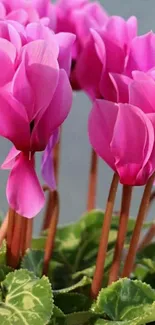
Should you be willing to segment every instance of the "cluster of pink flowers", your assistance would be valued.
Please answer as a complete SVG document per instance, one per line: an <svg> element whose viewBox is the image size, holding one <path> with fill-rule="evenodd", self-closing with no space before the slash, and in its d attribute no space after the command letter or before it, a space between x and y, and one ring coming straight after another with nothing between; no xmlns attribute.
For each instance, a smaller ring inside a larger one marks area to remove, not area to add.
<svg viewBox="0 0 155 325"><path fill-rule="evenodd" d="M51 152L58 139L60 126L68 115L72 104L72 90L82 90L86 92L93 102L93 107L90 113L88 126L90 142L97 153L113 170L119 174L121 183L131 185L144 185L155 170L155 34L151 32L142 36L137 36L137 19L133 16L126 21L121 17L108 15L98 2L93 2L86 0L57 0L56 4L51 4L50 0L0 0L0 65L1 69L0 80L0 135L10 140L14 146L2 166L11 170L7 186L7 196L9 204L17 213L27 217L31 217L38 213L44 204L44 195L36 174L34 164L34 154L38 151L44 151L42 162L42 174L48 185L54 189L55 185L51 156Z"/></svg>

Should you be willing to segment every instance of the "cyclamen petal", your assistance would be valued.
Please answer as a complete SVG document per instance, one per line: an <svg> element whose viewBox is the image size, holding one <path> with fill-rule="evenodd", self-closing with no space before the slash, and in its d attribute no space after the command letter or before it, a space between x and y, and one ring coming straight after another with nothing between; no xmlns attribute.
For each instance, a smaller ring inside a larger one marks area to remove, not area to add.
<svg viewBox="0 0 155 325"><path fill-rule="evenodd" d="M45 150L42 157L42 161L41 168L42 176L47 185L52 189L50 190L56 190L56 184L54 168L53 157L53 149L57 142L59 138L59 130L57 129L53 134L51 137Z"/></svg>
<svg viewBox="0 0 155 325"><path fill-rule="evenodd" d="M134 105L139 107L145 113L155 113L155 82L152 80L141 80L137 81L137 80L131 83L129 87L129 102Z"/></svg>
<svg viewBox="0 0 155 325"><path fill-rule="evenodd" d="M34 168L34 164L33 159L30 161L28 157L21 153L17 159L12 169L8 180L6 192L8 201L11 208L15 210L19 214L27 218L31 218L38 214L42 208L45 202L45 199L43 191L40 185Z"/></svg>
<svg viewBox="0 0 155 325"><path fill-rule="evenodd" d="M12 169L14 165L16 159L20 153L21 151L18 150L13 146L9 152L5 160L1 166L1 169Z"/></svg>
<svg viewBox="0 0 155 325"><path fill-rule="evenodd" d="M70 74L71 64L71 58L72 60L71 53L74 42L76 38L77 37L73 34L69 33L59 33L55 35L55 37L59 45L59 53L58 60L60 68L65 70L68 75ZM69 54L70 52L70 56Z"/></svg>
<svg viewBox="0 0 155 325"><path fill-rule="evenodd" d="M41 40L37 40L30 43L25 46L24 51L25 58L26 62L26 68L28 80L33 90L35 98L35 110L36 114L39 110L46 108L50 104L58 83L59 73L59 68L57 60L57 55L56 50L52 48L52 44L53 43L49 44L45 41Z"/></svg>

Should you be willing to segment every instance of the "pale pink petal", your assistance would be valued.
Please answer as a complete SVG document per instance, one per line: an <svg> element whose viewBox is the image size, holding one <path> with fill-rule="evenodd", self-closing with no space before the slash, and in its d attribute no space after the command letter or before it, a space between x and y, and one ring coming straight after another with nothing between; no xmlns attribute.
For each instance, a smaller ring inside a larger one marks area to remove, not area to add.
<svg viewBox="0 0 155 325"><path fill-rule="evenodd" d="M10 23L2 21L0 21L0 38L4 38L11 42L15 47L17 50L18 52L21 48L21 40L20 36L18 32Z"/></svg>
<svg viewBox="0 0 155 325"><path fill-rule="evenodd" d="M152 152L154 139L154 131L152 125L150 121L147 117L141 110L134 106L127 104L119 104L119 109L115 125L113 134L113 138L111 142L111 147L112 153L115 158L115 163L117 171L120 177L120 182L124 184L131 185L142 185L146 183L146 178L137 179L139 172L144 168L148 161Z"/></svg>
<svg viewBox="0 0 155 325"><path fill-rule="evenodd" d="M4 3L0 3L0 19L4 19L6 15L6 10L4 5L2 4Z"/></svg>
<svg viewBox="0 0 155 325"><path fill-rule="evenodd" d="M127 24L125 20L121 17L117 16L111 16L108 20L105 26L104 25L104 30L108 35L111 39L112 36L112 40L118 44L122 49L124 49L124 45L128 43L128 33Z"/></svg>
<svg viewBox="0 0 155 325"><path fill-rule="evenodd" d="M123 103L128 103L129 101L129 86L132 81L132 79L122 74L111 73L109 74L115 88L116 94L115 100L113 101Z"/></svg>
<svg viewBox="0 0 155 325"><path fill-rule="evenodd" d="M55 130L56 129L62 124L67 117L70 111L72 103L72 90L66 73L64 70L60 70L59 79L58 85L52 100L49 106L46 110L42 116L42 112L38 115L35 121L35 125L31 136L31 145L33 149L33 150L37 150L37 148L40 150L44 150L51 136Z"/></svg>
<svg viewBox="0 0 155 325"><path fill-rule="evenodd" d="M150 113L155 112L155 82L152 80L141 80L137 81L134 81L130 84L129 89L129 101L131 104L136 106L139 107L142 111L146 113Z"/></svg>
<svg viewBox="0 0 155 325"><path fill-rule="evenodd" d="M131 76L133 70L140 70L145 72L149 70L153 67L155 66L155 58L154 54L155 50L155 35L151 31L150 33L140 36L137 37L132 40L131 46L126 66L125 72L130 76Z"/></svg>
<svg viewBox="0 0 155 325"><path fill-rule="evenodd" d="M58 57L59 49L57 42L56 42L52 32L49 28L39 23L35 22L36 23L31 23L26 26L26 33L28 42L33 41L40 39L45 40L50 42L51 40L53 43L53 48L55 49L56 55Z"/></svg>
<svg viewBox="0 0 155 325"><path fill-rule="evenodd" d="M28 15L25 10L21 9L19 9L17 10L12 11L5 17L9 20L13 20L17 21L23 25L27 25L26 24L28 20Z"/></svg>
<svg viewBox="0 0 155 325"><path fill-rule="evenodd" d="M31 122L33 120L35 113L35 109L34 105L35 103L35 99L32 87L31 87L29 82L27 78L25 65L25 61L23 60L19 66L14 76L12 83L12 92L15 98L24 105L27 112L28 120Z"/></svg>
<svg viewBox="0 0 155 325"><path fill-rule="evenodd" d="M7 55L10 59L13 64L15 60L16 58L16 49L14 45L12 43L5 39L1 38L0 39L0 50L7 54Z"/></svg>
<svg viewBox="0 0 155 325"><path fill-rule="evenodd" d="M24 217L31 218L38 214L44 205L45 199L43 191L41 187L34 168L33 163L34 165L33 159L29 161L28 157L21 153L16 162L10 174L7 185L6 192L8 201L11 208Z"/></svg>
<svg viewBox="0 0 155 325"><path fill-rule="evenodd" d="M0 95L0 135L8 139L15 145L16 149L23 151L27 150L28 147L29 149L30 141L30 130L28 121L26 118L26 112L24 107L9 93L1 90Z"/></svg>
<svg viewBox="0 0 155 325"><path fill-rule="evenodd" d="M77 37L73 34L69 33L59 33L55 35L56 40L59 46L59 53L58 60L60 68L65 70L68 75L70 74L71 63L72 57L72 49L74 42L76 38Z"/></svg>
<svg viewBox="0 0 155 325"><path fill-rule="evenodd" d="M134 80L139 81L145 80L148 81L152 80L151 74L150 76L148 73L141 71L136 70L132 72L132 76Z"/></svg>
<svg viewBox="0 0 155 325"><path fill-rule="evenodd" d="M25 45L27 42L26 37L25 26L21 25L19 22L12 20L8 20L7 22L11 25L13 26L16 31L20 36L22 43L22 45ZM14 42L12 43L16 46L14 43Z"/></svg>
<svg viewBox="0 0 155 325"><path fill-rule="evenodd" d="M0 75L0 87L6 86L4 85L8 83L12 80L14 73L14 66L7 53L0 49L0 72L1 70Z"/></svg>
<svg viewBox="0 0 155 325"><path fill-rule="evenodd" d="M18 150L13 146L9 152L5 160L1 166L1 169L12 169L15 163L16 159L20 153L21 151Z"/></svg>
<svg viewBox="0 0 155 325"><path fill-rule="evenodd" d="M90 112L88 124L88 129L90 142L92 146L98 155L114 170L115 170L114 159L114 157L111 152L110 145L113 135L113 131L117 116L118 112L118 106L115 104L111 102L103 100L96 100L94 103L92 111Z"/></svg>
<svg viewBox="0 0 155 325"><path fill-rule="evenodd" d="M36 113L41 109L45 109L50 103L57 86L59 75L59 68L57 60L57 55L56 51L52 47L53 43L48 43L42 40L38 40L32 42L25 46L25 51L27 64L26 69L28 79L31 86L33 90L35 97L35 109Z"/></svg>
<svg viewBox="0 0 155 325"><path fill-rule="evenodd" d="M137 36L138 26L138 22L136 17L135 16L131 16L127 21L126 23L127 23L128 32L128 36L129 40L130 41Z"/></svg>

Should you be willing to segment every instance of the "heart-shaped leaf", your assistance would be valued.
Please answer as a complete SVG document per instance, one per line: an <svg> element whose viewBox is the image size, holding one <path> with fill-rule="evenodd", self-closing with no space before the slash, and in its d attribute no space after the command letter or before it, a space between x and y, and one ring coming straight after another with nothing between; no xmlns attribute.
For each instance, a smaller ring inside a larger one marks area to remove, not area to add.
<svg viewBox="0 0 155 325"><path fill-rule="evenodd" d="M5 280L1 283L1 287L2 293L0 303L0 325L12 325L14 324L19 325L44 325L48 323L51 317L53 310L52 290L48 280L45 276L40 279L36 278L34 274L26 270L19 270L10 273L7 275Z"/></svg>
<svg viewBox="0 0 155 325"><path fill-rule="evenodd" d="M155 291L148 285L137 280L134 281L129 279L123 279L114 283L110 286L108 288L102 289L99 295L95 304L93 304L92 309L95 313L99 313L104 316L106 315L109 320L114 321L134 321L134 325L144 324L150 322L155 321Z"/></svg>
<svg viewBox="0 0 155 325"><path fill-rule="evenodd" d="M44 251L38 250L36 250L28 249L25 255L22 260L21 264L21 268L26 269L34 273L36 276L41 277L42 273L43 267Z"/></svg>

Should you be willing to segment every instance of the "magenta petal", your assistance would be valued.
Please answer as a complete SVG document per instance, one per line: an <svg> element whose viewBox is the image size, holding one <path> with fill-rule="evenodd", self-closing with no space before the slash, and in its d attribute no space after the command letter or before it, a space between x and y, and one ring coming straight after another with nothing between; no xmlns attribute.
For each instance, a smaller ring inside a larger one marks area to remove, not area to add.
<svg viewBox="0 0 155 325"><path fill-rule="evenodd" d="M128 35L129 40L128 38L129 42L130 41L137 36L138 26L137 18L135 16L131 16L127 21Z"/></svg>
<svg viewBox="0 0 155 325"><path fill-rule="evenodd" d="M9 13L6 18L9 20L13 20L17 21L23 25L27 25L26 24L28 20L28 15L26 11L22 9L17 9L19 10L15 10Z"/></svg>
<svg viewBox="0 0 155 325"><path fill-rule="evenodd" d="M141 110L134 106L127 104L119 104L119 109L114 129L113 138L111 144L111 148L112 152L115 157L115 163L118 174L119 174L121 183L129 185L141 185L145 184L146 179L142 178L137 181L137 177L139 173L144 168L148 161L152 152L154 139L154 133L153 128L151 123L145 114Z"/></svg>
<svg viewBox="0 0 155 325"><path fill-rule="evenodd" d="M72 90L66 72L62 69L61 71L60 69L59 80L58 85L52 100L49 106L46 110L43 115L41 113L36 119L35 126L32 133L31 139L31 143L32 147L35 150L40 147L40 149L44 150L51 136L55 130L57 128L62 124L67 117L70 111L72 103Z"/></svg>
<svg viewBox="0 0 155 325"><path fill-rule="evenodd" d="M13 209L19 214L27 218L31 218L38 214L44 205L45 199L43 191L41 187L34 168L33 163L34 165L33 159L29 160L27 156L25 156L21 153L14 166L11 172L8 180L6 192L8 201L11 208Z"/></svg>
<svg viewBox="0 0 155 325"><path fill-rule="evenodd" d="M12 91L15 98L25 106L27 113L29 121L31 122L34 117L35 114L34 109L34 96L33 91L31 87L27 78L25 65L25 61L23 60L19 66L14 76L12 83Z"/></svg>
<svg viewBox="0 0 155 325"><path fill-rule="evenodd" d="M132 81L133 80L126 76L121 74L111 73L109 74L115 88L116 94L115 101L117 102L124 103L128 103L129 101L129 91L128 87Z"/></svg>
<svg viewBox="0 0 155 325"><path fill-rule="evenodd" d="M9 41L14 45L18 52L21 48L21 40L20 36L18 32L13 25L10 24L12 23L1 21L0 22L0 37L3 38L4 38ZM15 61L13 60L15 59L11 60L11 61ZM12 50L15 51L15 49ZM16 53L15 54L16 56Z"/></svg>
<svg viewBox="0 0 155 325"><path fill-rule="evenodd" d="M140 81L134 81L130 84L129 89L129 102L133 105L137 106L138 107L146 113L151 113L155 112L155 82L152 80L142 80Z"/></svg>
<svg viewBox="0 0 155 325"><path fill-rule="evenodd" d="M140 70L145 72L149 70L153 67L155 66L155 58L154 54L155 50L155 35L151 31L150 33L140 36L137 37L132 40L131 46L126 66L126 70L125 72L130 76L131 76L133 70Z"/></svg>
<svg viewBox="0 0 155 325"><path fill-rule="evenodd" d="M0 3L0 19L4 19L6 15L6 10L3 4L4 3Z"/></svg>
<svg viewBox="0 0 155 325"><path fill-rule="evenodd" d="M55 37L59 45L59 53L58 60L60 68L65 70L68 75L70 74L71 62L72 57L71 56L72 52L72 48L76 37L74 34L68 33L59 33L55 35Z"/></svg>
<svg viewBox="0 0 155 325"><path fill-rule="evenodd" d="M103 100L96 100L94 103L93 108L89 116L88 127L89 136L90 142L92 146L99 156L115 171L114 158L111 152L110 145L113 135L113 131L117 116L118 110L118 106L115 104L111 102Z"/></svg>
<svg viewBox="0 0 155 325"><path fill-rule="evenodd" d="M1 169L12 169L15 163L15 161L17 157L20 153L20 151L18 150L13 146L9 152L5 160L1 166Z"/></svg>
<svg viewBox="0 0 155 325"><path fill-rule="evenodd" d="M44 152L42 157L42 161L41 168L42 176L46 184L53 190L57 189L56 188L56 185L54 169L53 158L53 153L52 151L59 138L59 130L57 129L52 136L49 141Z"/></svg>
<svg viewBox="0 0 155 325"><path fill-rule="evenodd" d="M106 55L104 43L99 34L95 31L93 31L80 56L77 62L76 67L76 77L81 88L85 90L93 100L97 97L100 97L99 84L101 76L102 70L105 66L106 60Z"/></svg>
<svg viewBox="0 0 155 325"><path fill-rule="evenodd" d="M36 113L41 109L47 107L50 103L57 86L59 75L59 68L57 60L57 52L54 46L52 49L52 42L48 43L42 40L38 40L32 42L25 46L25 50L27 65L26 70L28 79L31 86L33 90L35 97L35 109Z"/></svg>
<svg viewBox="0 0 155 325"><path fill-rule="evenodd" d="M16 148L22 151L27 150L28 147L29 149L30 141L30 132L28 120L26 119L26 115L25 108L9 93L5 91L1 91L0 96L0 105L1 109L0 110L0 135L8 139L14 144Z"/></svg>

